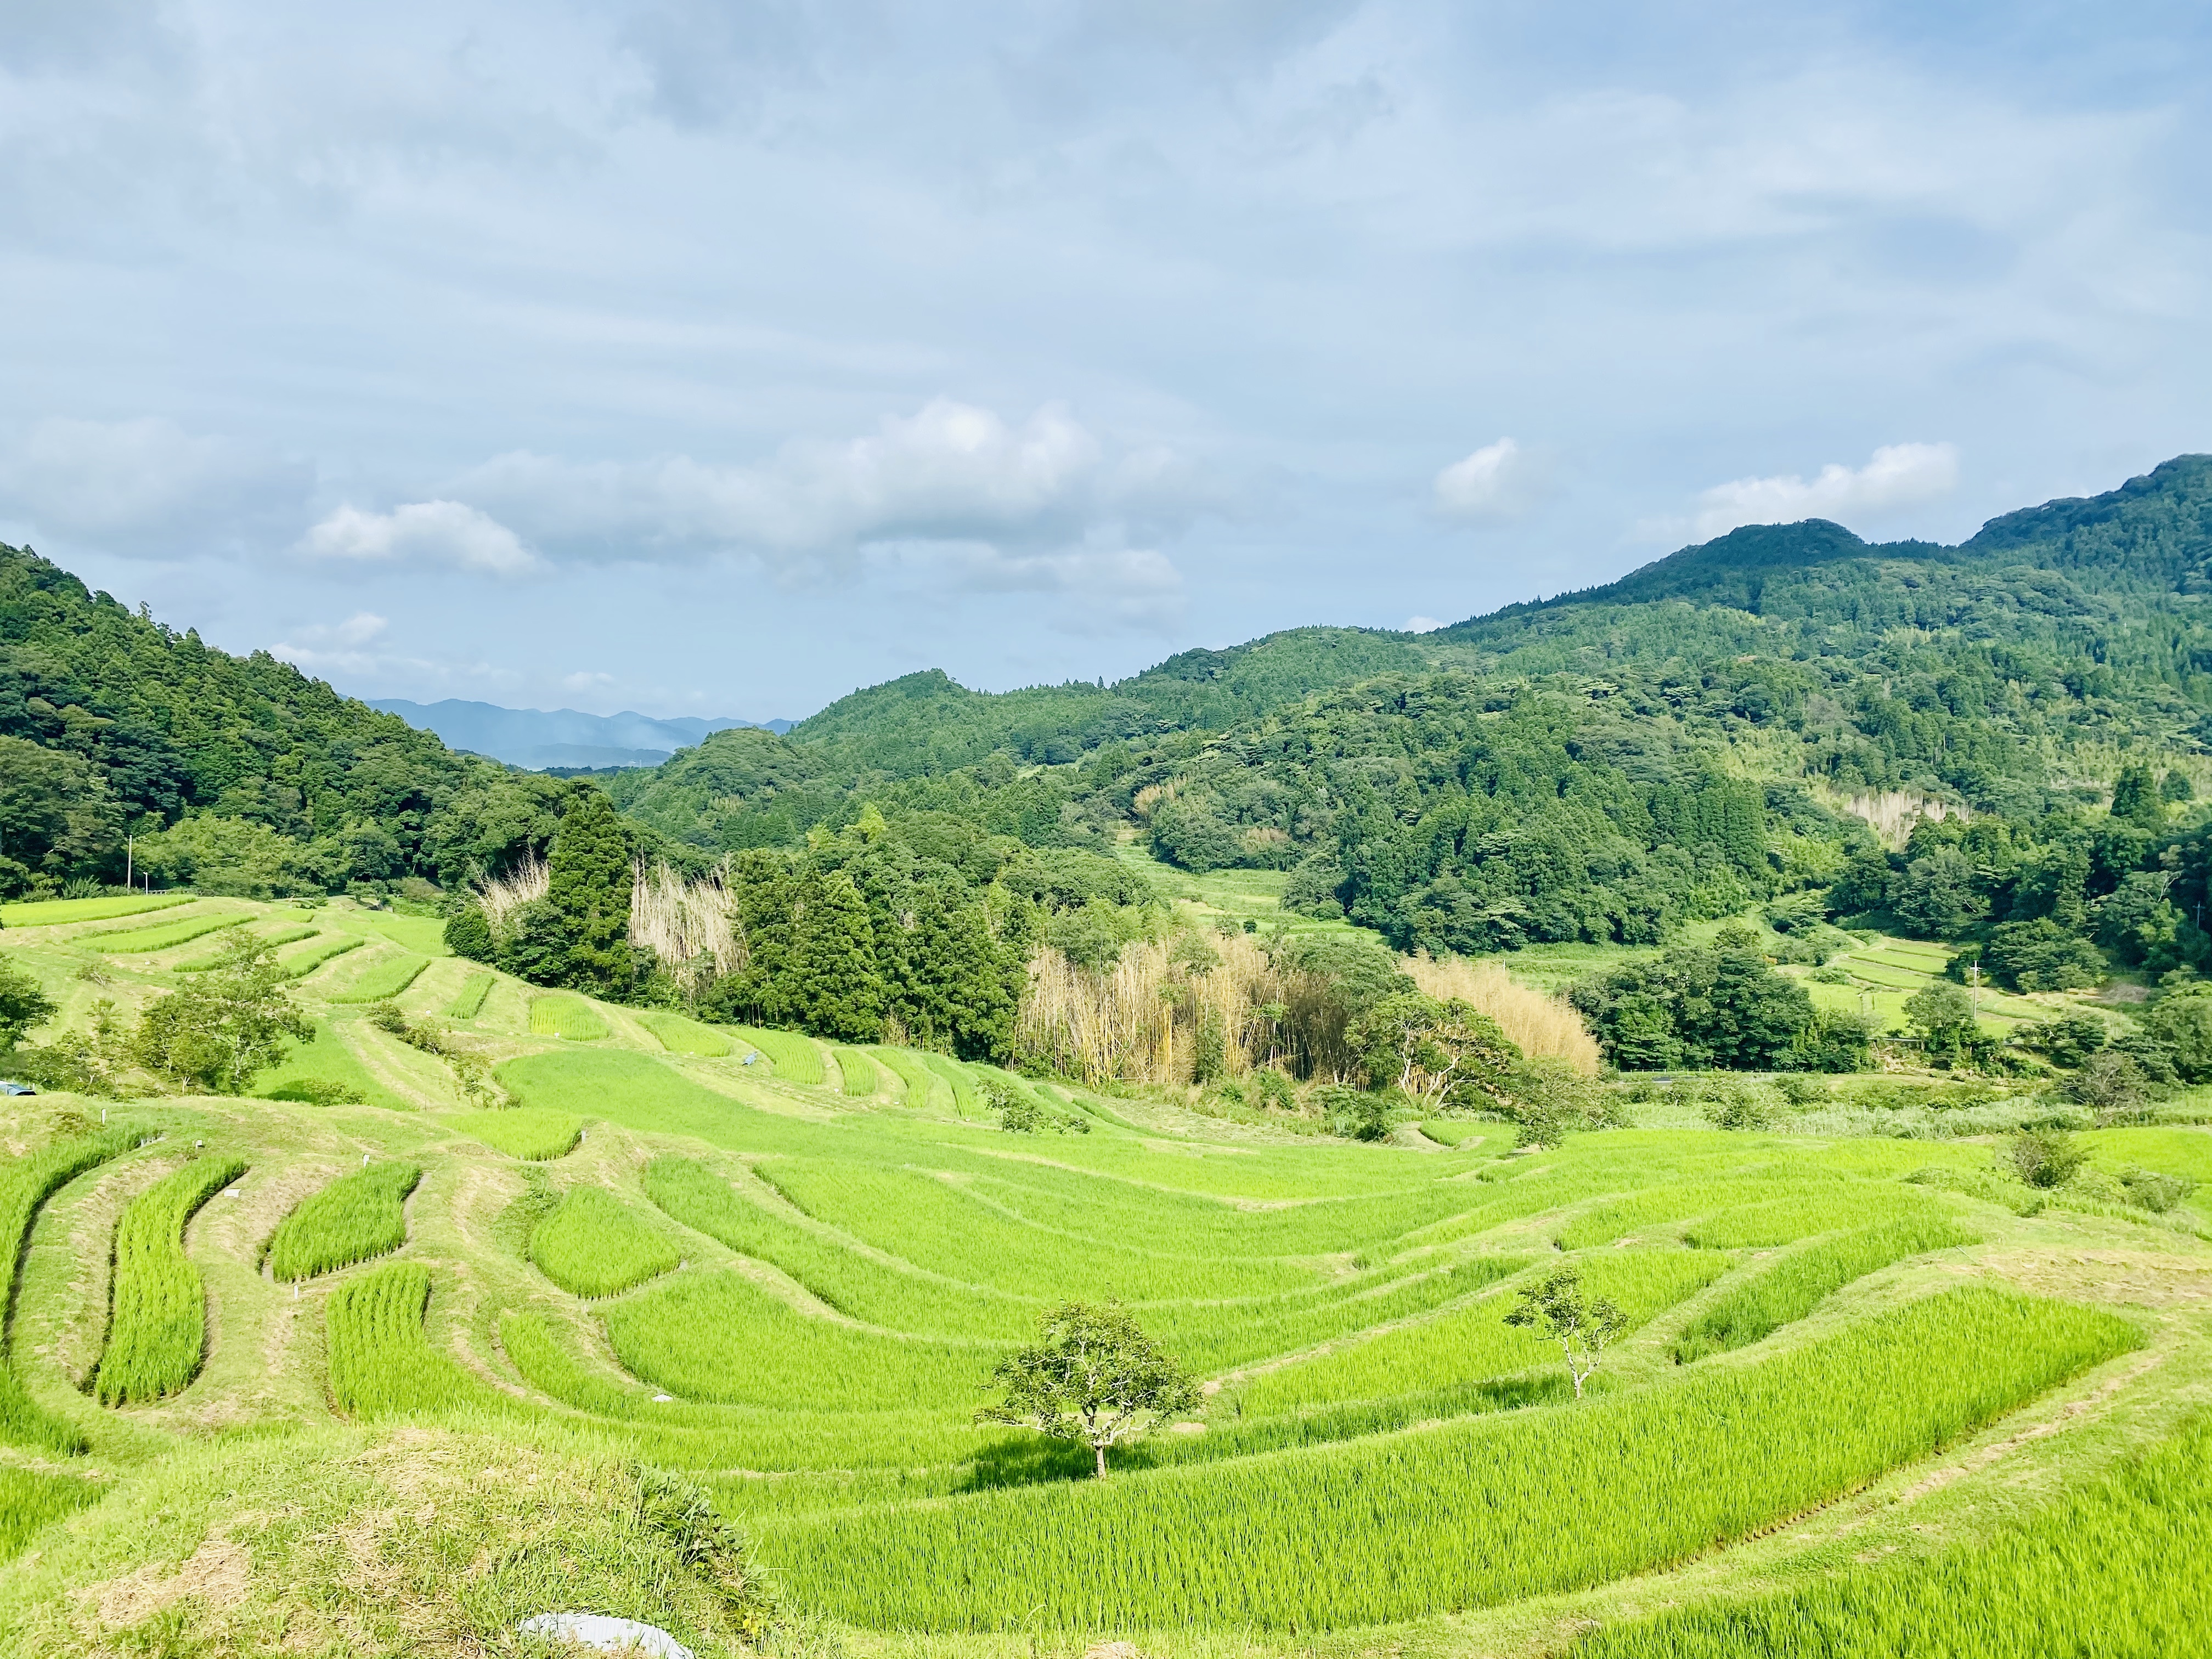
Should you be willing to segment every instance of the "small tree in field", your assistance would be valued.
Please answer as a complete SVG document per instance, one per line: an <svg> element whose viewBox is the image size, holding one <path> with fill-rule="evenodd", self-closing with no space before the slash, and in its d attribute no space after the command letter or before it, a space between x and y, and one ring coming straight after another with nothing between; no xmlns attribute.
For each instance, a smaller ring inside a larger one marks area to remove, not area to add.
<svg viewBox="0 0 2212 1659"><path fill-rule="evenodd" d="M1608 1298L1583 1301L1578 1273L1570 1267L1555 1271L1538 1285L1521 1289L1519 1305L1505 1317L1507 1325L1532 1328L1560 1345L1568 1365L1577 1399L1583 1398L1585 1382L1597 1370L1604 1348L1626 1329L1626 1318Z"/></svg>
<svg viewBox="0 0 2212 1659"><path fill-rule="evenodd" d="M1097 1475L1105 1477L1107 1448L1195 1407L1200 1396L1194 1382L1173 1358L1159 1351L1133 1318L1116 1303L1098 1306L1071 1302L1052 1309L1042 1319L1039 1341L1005 1358L987 1385L1004 1391L1001 1403L978 1410L975 1420L1030 1428L1054 1437L1082 1442L1094 1449Z"/></svg>

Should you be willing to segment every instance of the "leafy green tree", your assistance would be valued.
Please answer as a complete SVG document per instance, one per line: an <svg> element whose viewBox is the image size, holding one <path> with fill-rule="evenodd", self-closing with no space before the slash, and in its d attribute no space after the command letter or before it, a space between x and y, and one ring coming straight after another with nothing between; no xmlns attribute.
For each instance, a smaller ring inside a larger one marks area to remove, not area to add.
<svg viewBox="0 0 2212 1659"><path fill-rule="evenodd" d="M884 1009L884 989L877 968L873 935L866 908L849 873L838 871L807 872L801 879L788 964L778 1001L789 1018L810 1031L840 1041L874 1041L880 1036Z"/></svg>
<svg viewBox="0 0 2212 1659"><path fill-rule="evenodd" d="M1891 885L1890 909L1910 929L1923 937L1948 939L1964 933L1988 913L1988 900L1977 890L1975 868L1971 860L1955 847L1940 846L1910 862Z"/></svg>
<svg viewBox="0 0 2212 1659"><path fill-rule="evenodd" d="M2047 916L2028 921L2000 923L1993 928L1982 959L1987 975L2005 988L2025 992L2081 988L2100 983L2107 972L2105 959L2094 945Z"/></svg>
<svg viewBox="0 0 2212 1659"><path fill-rule="evenodd" d="M39 981L4 957L0 957L0 1055L12 1051L28 1030L44 1024L58 1012L58 1006L45 994Z"/></svg>
<svg viewBox="0 0 2212 1659"><path fill-rule="evenodd" d="M2111 805L2112 818L2154 831L2164 829L2166 818L2166 803L2154 783L2151 767L2142 763L2124 767L2116 782Z"/></svg>
<svg viewBox="0 0 2212 1659"><path fill-rule="evenodd" d="M1507 1082L1522 1055L1494 1021L1459 998L1441 1001L1409 989L1392 992L1366 1006L1347 1028L1347 1040L1360 1059L1372 1088L1397 1090L1413 1097L1423 1109L1460 1109L1503 1103L1508 1097Z"/></svg>
<svg viewBox="0 0 2212 1659"><path fill-rule="evenodd" d="M632 958L628 942L634 878L632 854L611 803L599 790L585 787L575 793L553 843L546 899L560 919L567 945L561 981L594 994L617 996L628 988L632 977Z"/></svg>
<svg viewBox="0 0 2212 1659"><path fill-rule="evenodd" d="M1135 1320L1117 1301L1098 1305L1068 1301L1042 1316L1038 1340L1004 1358L989 1382L1003 1398L977 1411L976 1420L1029 1428L1051 1437L1085 1443L1094 1451L1097 1477L1105 1478L1109 1448L1196 1408L1200 1396L1195 1382L1175 1359L1160 1351Z"/></svg>
<svg viewBox="0 0 2212 1659"><path fill-rule="evenodd" d="M150 1005L142 1015L132 1048L137 1062L177 1082L215 1094L242 1095L261 1072L283 1061L289 1041L314 1041L315 1024L291 1001L273 945L242 929L228 933L219 964Z"/></svg>
<svg viewBox="0 0 2212 1659"><path fill-rule="evenodd" d="M1956 1055L1979 1035L1972 1001L1968 993L1952 984L1940 981L1930 983L1905 1000L1904 1010L1913 1028L1919 1031L1928 1054Z"/></svg>
<svg viewBox="0 0 2212 1659"><path fill-rule="evenodd" d="M444 943L457 956L486 964L497 960L497 950L492 932L482 907L471 902L447 919L443 930Z"/></svg>
<svg viewBox="0 0 2212 1659"><path fill-rule="evenodd" d="M1504 1317L1506 1325L1531 1329L1560 1346L1577 1400L1583 1397L1586 1382L1599 1367L1604 1350L1627 1328L1626 1316L1607 1298L1584 1300L1578 1271L1560 1267L1534 1285L1519 1289L1517 1306Z"/></svg>
<svg viewBox="0 0 2212 1659"><path fill-rule="evenodd" d="M2153 1091L2151 1081L2136 1057L2108 1047L2087 1056L2061 1085L2066 1097L2091 1109L2103 1123L2124 1121L2149 1103Z"/></svg>
<svg viewBox="0 0 2212 1659"><path fill-rule="evenodd" d="M1569 999L1588 1020L1608 1060L1623 1069L1668 1067L1769 1070L1796 1069L1800 1063L1795 1046L1814 1017L1805 988L1776 973L1754 951L1669 950L1659 957L1633 961L1570 988Z"/></svg>
<svg viewBox="0 0 2212 1659"><path fill-rule="evenodd" d="M2061 1015L2051 1020L2019 1028L2014 1034L2024 1045L2045 1054L2058 1066L2071 1067L2081 1065L2091 1054L2106 1047L2110 1035L2103 1020L2092 1014L2078 1012Z"/></svg>
<svg viewBox="0 0 2212 1659"><path fill-rule="evenodd" d="M2168 1046L2176 1071L2183 1081L2192 1084L2212 1080L2212 984L2192 986L2182 993L2170 993L2150 1008L2143 1021L2145 1029ZM2100 1022L2098 1027L2100 1038L2104 1035Z"/></svg>
<svg viewBox="0 0 2212 1659"><path fill-rule="evenodd" d="M1517 1127L1521 1145L1545 1148L1559 1146L1568 1133L1622 1127L1627 1120L1619 1103L1561 1059L1544 1056L1527 1060L1513 1068L1506 1086L1510 1098L1509 1111Z"/></svg>

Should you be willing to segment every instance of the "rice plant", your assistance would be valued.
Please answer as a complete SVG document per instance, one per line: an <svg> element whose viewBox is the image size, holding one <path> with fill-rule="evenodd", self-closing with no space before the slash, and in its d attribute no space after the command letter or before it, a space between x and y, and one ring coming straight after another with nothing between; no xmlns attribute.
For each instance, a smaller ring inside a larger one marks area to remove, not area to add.
<svg viewBox="0 0 2212 1659"><path fill-rule="evenodd" d="M980 1120L986 1115L985 1105L973 1074L951 1056L928 1052L922 1056L925 1062L950 1088L955 1115L964 1119Z"/></svg>
<svg viewBox="0 0 2212 1659"><path fill-rule="evenodd" d="M362 947L368 941L356 934L324 934L313 944L279 957L277 965L285 978L292 980L302 979L334 958Z"/></svg>
<svg viewBox="0 0 2212 1659"><path fill-rule="evenodd" d="M21 1267L36 1215L52 1194L71 1180L131 1149L138 1142L139 1131L119 1125L96 1134L67 1139L0 1165L0 1248L8 1251L9 1276L0 1333L10 1333ZM86 1444L82 1434L29 1399L15 1373L10 1358L0 1366L0 1440L70 1453L81 1452Z"/></svg>
<svg viewBox="0 0 2212 1659"><path fill-rule="evenodd" d="M1796 1589L1736 1605L1678 1609L1589 1635L1571 1650L1575 1659L1781 1659L1799 1655L1830 1659L2046 1659L2056 1655L2127 1656L2146 1659L2202 1651L2212 1617L2212 1418L2198 1415L2172 1437L1992 1539L1956 1547L1930 1559L1901 1557L1881 1565L1850 1567Z"/></svg>
<svg viewBox="0 0 2212 1659"><path fill-rule="evenodd" d="M579 1042L602 1040L608 1035L608 1028L597 1012L586 1001L574 996L557 995L532 998L529 1010L529 1028L532 1035Z"/></svg>
<svg viewBox="0 0 2212 1659"><path fill-rule="evenodd" d="M999 1351L988 1346L883 1335L801 1314L735 1271L683 1273L609 1306L605 1316L609 1340L626 1370L679 1397L735 1404L805 1408L833 1402L852 1412L923 1407L963 1411L974 1405Z"/></svg>
<svg viewBox="0 0 2212 1659"><path fill-rule="evenodd" d="M0 928L30 928L110 920L183 906L196 902L196 894L156 894L153 895L125 895L94 898L46 900L0 905Z"/></svg>
<svg viewBox="0 0 2212 1659"><path fill-rule="evenodd" d="M511 1157L531 1162L545 1162L562 1158L576 1146L582 1132L583 1120L566 1113L524 1107L509 1109L481 1111L452 1116L446 1120L462 1132Z"/></svg>
<svg viewBox="0 0 2212 1659"><path fill-rule="evenodd" d="M818 1086L824 1082L825 1073L819 1048L807 1037L795 1033L736 1026L733 1033L754 1048L771 1063L775 1077L796 1084Z"/></svg>
<svg viewBox="0 0 2212 1659"><path fill-rule="evenodd" d="M242 926L255 919L249 914L218 913L183 919L166 925L94 934L83 940L106 954L146 954L167 950L202 938L212 933Z"/></svg>
<svg viewBox="0 0 2212 1659"><path fill-rule="evenodd" d="M899 1079L904 1090L903 1104L915 1109L949 1109L952 1103L950 1085L936 1077L915 1051L886 1045L870 1051L878 1063Z"/></svg>
<svg viewBox="0 0 2212 1659"><path fill-rule="evenodd" d="M571 1188L532 1231L529 1245L532 1259L553 1282L574 1295L590 1298L613 1295L677 1267L680 1255L675 1245L602 1188L584 1186Z"/></svg>
<svg viewBox="0 0 2212 1659"><path fill-rule="evenodd" d="M1726 1210L1692 1224L1682 1233L1686 1243L1702 1248L1721 1249L1764 1249L1790 1243L1814 1235L1867 1224L1886 1218L1936 1217L1946 1212L1912 1188L1889 1184L1852 1184L1838 1192L1816 1188L1796 1197Z"/></svg>
<svg viewBox="0 0 2212 1659"><path fill-rule="evenodd" d="M459 1019L474 1018L482 1009L494 982L494 975L488 973L471 974L446 1010L448 1017Z"/></svg>
<svg viewBox="0 0 2212 1659"><path fill-rule="evenodd" d="M185 1255L182 1236L186 1224L204 1202L246 1171L243 1159L210 1158L188 1162L136 1197L125 1209L115 1233L110 1323L94 1379L94 1392L105 1405L151 1401L182 1389L197 1376L203 1362L205 1332L204 1292L199 1273Z"/></svg>
<svg viewBox="0 0 2212 1659"><path fill-rule="evenodd" d="M100 1498L106 1489L100 1484L83 1479L9 1465L0 1465L0 1563L15 1558L42 1527Z"/></svg>
<svg viewBox="0 0 2212 1659"><path fill-rule="evenodd" d="M400 956L374 963L343 990L329 995L326 1000L334 1004L369 1004L391 1000L403 994L430 964L428 957Z"/></svg>
<svg viewBox="0 0 2212 1659"><path fill-rule="evenodd" d="M1487 1140L1504 1140L1511 1138L1510 1128L1492 1123L1482 1123L1464 1120L1433 1119L1423 1121L1419 1127L1422 1133L1443 1145L1455 1148L1480 1145Z"/></svg>
<svg viewBox="0 0 2212 1659"><path fill-rule="evenodd" d="M1264 1413L1350 1400L1373 1399L1442 1389L1468 1379L1500 1376L1553 1364L1559 1358L1555 1345L1530 1330L1506 1324L1510 1299L1500 1295L1420 1323L1367 1337L1316 1358L1285 1365L1255 1380L1243 1393L1246 1410ZM1635 1328L1705 1286L1729 1269L1729 1260L1716 1253L1668 1250L1623 1250L1577 1259L1586 1296L1612 1300Z"/></svg>
<svg viewBox="0 0 2212 1659"><path fill-rule="evenodd" d="M430 1347L422 1328L433 1285L429 1271L416 1263L393 1263L341 1284L328 1297L325 1316L326 1349L331 1391L340 1410L370 1417L475 1407L499 1412L514 1409L510 1400Z"/></svg>
<svg viewBox="0 0 2212 1659"><path fill-rule="evenodd" d="M282 1221L269 1241L266 1257L272 1276L280 1282L300 1280L398 1249L406 1243L405 1201L421 1179L421 1166L409 1163L388 1162L369 1165L335 1180L301 1202Z"/></svg>
<svg viewBox="0 0 2212 1659"><path fill-rule="evenodd" d="M293 944L314 936L318 930L311 926L294 926L257 935L262 941L271 945ZM210 971L222 965L228 958L222 952L215 952L175 964L172 971L181 975Z"/></svg>
<svg viewBox="0 0 2212 1659"><path fill-rule="evenodd" d="M1861 1229L1792 1252L1727 1295L1696 1320L1675 1345L1673 1356L1681 1364L1760 1340L1779 1328L1803 1317L1835 1290L1893 1262L1924 1252L1972 1244L1978 1239L1945 1213L1929 1211Z"/></svg>
<svg viewBox="0 0 2212 1659"><path fill-rule="evenodd" d="M640 1011L635 1016L668 1052L720 1058L730 1054L734 1048L731 1038L721 1030L685 1017L662 1011Z"/></svg>
<svg viewBox="0 0 2212 1659"><path fill-rule="evenodd" d="M1389 1622L1577 1588L1674 1561L1849 1491L1906 1459L1945 1447L2045 1389L2141 1340L2132 1326L2092 1310L1972 1286L1925 1298L1755 1365L1686 1373L1679 1384L1616 1393L1575 1406L1483 1417L1369 1441L1179 1469L761 1525L766 1547L790 1567L793 1592L805 1602L869 1628L941 1630L1212 1628L1311 1631Z"/></svg>
<svg viewBox="0 0 2212 1659"><path fill-rule="evenodd" d="M839 1067L842 1093L848 1097L862 1097L873 1096L878 1092L878 1069L874 1061L860 1050L847 1047L834 1047L831 1052Z"/></svg>

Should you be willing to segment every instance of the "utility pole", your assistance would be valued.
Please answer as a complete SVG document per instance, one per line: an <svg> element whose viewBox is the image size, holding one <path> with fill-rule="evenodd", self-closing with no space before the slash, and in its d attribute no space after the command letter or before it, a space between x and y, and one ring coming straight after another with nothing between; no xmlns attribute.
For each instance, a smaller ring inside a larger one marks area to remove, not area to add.
<svg viewBox="0 0 2212 1659"><path fill-rule="evenodd" d="M134 885L133 861L135 852L135 834L126 833L126 873L125 888L129 889Z"/></svg>

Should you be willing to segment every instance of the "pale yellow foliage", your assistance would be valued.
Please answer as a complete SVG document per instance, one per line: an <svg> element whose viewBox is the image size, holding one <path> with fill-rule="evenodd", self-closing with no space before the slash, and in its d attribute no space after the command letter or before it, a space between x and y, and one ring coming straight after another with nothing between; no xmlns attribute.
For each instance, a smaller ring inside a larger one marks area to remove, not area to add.
<svg viewBox="0 0 2212 1659"><path fill-rule="evenodd" d="M1425 994L1439 1000L1461 999L1496 1022L1504 1032L1528 1058L1553 1057L1567 1061L1581 1075L1595 1076L1601 1065L1598 1046L1577 1011L1559 997L1513 981L1503 965L1493 960L1472 961L1456 957L1437 960L1422 954L1408 959L1403 966Z"/></svg>

